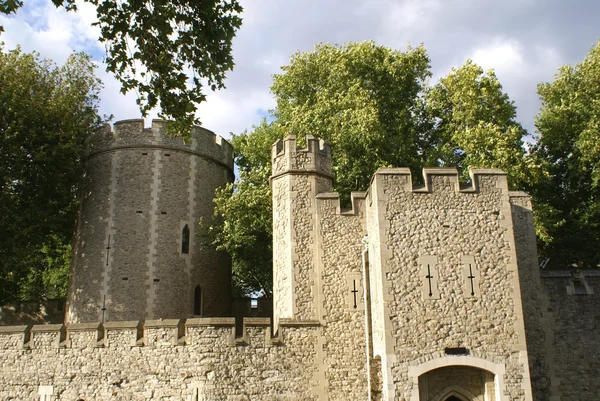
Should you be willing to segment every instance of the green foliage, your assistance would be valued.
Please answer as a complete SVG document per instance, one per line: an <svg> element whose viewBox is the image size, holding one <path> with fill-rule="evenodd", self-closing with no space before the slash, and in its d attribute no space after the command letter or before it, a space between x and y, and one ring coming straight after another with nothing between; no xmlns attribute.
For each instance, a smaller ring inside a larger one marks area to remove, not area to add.
<svg viewBox="0 0 600 401"><path fill-rule="evenodd" d="M373 174L378 168L395 165L407 166L416 171L427 161L426 146L421 135L420 120L422 109L418 95L421 91L425 80L430 76L429 59L424 48L420 47L402 52L375 45L372 41L338 46L319 44L313 52L293 54L290 65L282 67L283 73L275 76L272 91L276 97L278 123L283 129L296 135L302 140L307 134L312 134L328 141L332 147L335 188L347 200L351 191L366 189Z"/></svg>
<svg viewBox="0 0 600 401"><path fill-rule="evenodd" d="M539 225L540 251L542 255L551 259L551 266L558 268L573 266L599 267L600 263L600 41L588 54L583 61L575 66L562 66L551 83L542 83L537 88L542 101L542 106L536 120L536 127L541 136L532 153L544 172L538 184L532 189Z"/></svg>
<svg viewBox="0 0 600 401"><path fill-rule="evenodd" d="M57 67L48 60L40 60L38 54L25 54L17 49L6 53L0 50L0 163L0 304L17 299L31 299L64 295L66 283L64 277L68 268L70 245L74 224L78 183L83 172L82 159L85 150L84 141L88 133L97 128L101 122L97 113L98 97L101 85L95 76L90 58L82 54L73 54L63 67Z"/></svg>
<svg viewBox="0 0 600 401"><path fill-rule="evenodd" d="M237 0L213 0L195 1L175 0L146 1L86 0L96 7L101 36L99 40L105 44L107 69L122 83L122 93L135 89L138 94L138 104L143 115L158 105L162 108L159 117L175 121L168 128L174 132L189 134L192 124L200 122L194 116L199 103L205 100L203 89L203 79L211 90L216 90L224 87L225 73L233 68L234 64L231 54L231 43L236 31L241 25L241 18L237 15L243 11ZM0 12L8 14L22 6L22 1L12 0L0 6ZM62 6L69 10L77 10L75 0L52 0L57 7Z"/></svg>
<svg viewBox="0 0 600 401"><path fill-rule="evenodd" d="M218 190L216 194L215 205L216 220L209 225L208 241L212 242L220 250L226 251L232 256L233 283L234 295L241 296L261 290L268 296L272 291L272 202L269 181L271 171L270 146L279 136L278 129L264 120L250 132L233 137L232 144L236 150L236 160L239 170L239 177L237 181Z"/></svg>
<svg viewBox="0 0 600 401"><path fill-rule="evenodd" d="M422 166L451 165L461 167L496 167L509 170L514 181L520 179L524 174L520 169L524 168L521 136L526 132L514 121L515 109L492 72L484 73L482 69L469 61L462 67L453 71L433 88L426 87L426 79L430 76L428 55L422 47L401 52L366 42L336 46L320 44L311 53L296 53L280 75L275 75L272 89L277 101L276 119L268 125L265 121L252 131L233 138L240 174L238 181L217 194L215 213L224 226L211 225L212 242L232 255L235 273L245 280L241 292L270 290L272 262L271 252L272 224L271 188L267 180L271 170L270 155L272 142L288 133L294 133L302 141L308 133L326 140L332 145L335 188L347 201L350 191L365 189L377 168L387 166L406 166L412 169L415 180L420 180ZM259 275L263 284L256 286L258 282L245 279Z"/></svg>
<svg viewBox="0 0 600 401"><path fill-rule="evenodd" d="M15 12L19 8L23 5L22 1L18 0L6 0L1 3L0 4L0 13L6 14L10 14Z"/></svg>
<svg viewBox="0 0 600 401"><path fill-rule="evenodd" d="M510 186L521 188L527 176L522 138L526 133L519 123L515 121L516 109L513 103L503 91L499 81L493 71L484 72L481 67L468 60L462 67L454 69L437 84L426 92L425 101L433 124L431 137L433 150L441 164L461 168L465 179L469 168L498 168L508 172Z"/></svg>

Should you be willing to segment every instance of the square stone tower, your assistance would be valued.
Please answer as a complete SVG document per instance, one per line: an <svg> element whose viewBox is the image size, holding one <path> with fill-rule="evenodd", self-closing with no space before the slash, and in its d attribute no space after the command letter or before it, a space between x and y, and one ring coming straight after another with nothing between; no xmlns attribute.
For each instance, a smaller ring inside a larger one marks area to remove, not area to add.
<svg viewBox="0 0 600 401"><path fill-rule="evenodd" d="M329 145L311 136L306 137L306 148L297 148L296 136L288 136L283 141L279 140L272 146L272 155L273 167L271 180L273 196L274 225L273 230L273 267L274 285L273 289L274 321L276 328L280 318L302 320L318 319L316 302L317 290L315 286L316 272L316 255L314 241L316 230L316 197L318 193L331 191L332 185L331 156Z"/></svg>

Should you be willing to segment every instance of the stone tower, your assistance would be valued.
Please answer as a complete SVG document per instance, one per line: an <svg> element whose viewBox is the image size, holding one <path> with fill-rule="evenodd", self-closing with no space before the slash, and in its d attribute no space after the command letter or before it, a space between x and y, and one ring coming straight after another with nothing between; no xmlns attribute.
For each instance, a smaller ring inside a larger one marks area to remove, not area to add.
<svg viewBox="0 0 600 401"><path fill-rule="evenodd" d="M133 320L202 316L227 316L230 308L230 285L231 265L227 256L210 249L201 249L197 236L201 217L206 221L212 217L214 190L233 179L233 153L230 144L206 129L195 127L187 143L181 138L169 137L165 132L165 122L154 120L150 129L144 129L144 120L128 120L115 123L113 132L109 126L91 137L81 200L81 207L75 241L68 295L66 321L70 323Z"/></svg>
<svg viewBox="0 0 600 401"><path fill-rule="evenodd" d="M316 194L331 191L332 185L331 156L329 145L309 135L306 139L306 149L297 149L296 136L288 136L283 141L279 140L272 146L272 157L273 167L271 180L273 196L273 215L274 219L273 238L273 276L274 280L273 297L274 322L276 327L280 318L287 319L308 320L317 318L316 299L317 290L315 281L316 271L314 236L316 229Z"/></svg>

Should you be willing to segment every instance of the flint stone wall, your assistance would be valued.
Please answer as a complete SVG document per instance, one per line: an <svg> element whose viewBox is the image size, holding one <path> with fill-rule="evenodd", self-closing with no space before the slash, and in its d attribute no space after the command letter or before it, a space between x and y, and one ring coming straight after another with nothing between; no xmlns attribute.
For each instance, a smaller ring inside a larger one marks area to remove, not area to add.
<svg viewBox="0 0 600 401"><path fill-rule="evenodd" d="M235 339L233 319L209 319L189 319L186 323L176 320L149 321L143 326L138 322L108 323L103 327L98 324L70 325L66 331L63 325L34 326L30 331L24 326L0 329L0 398L4 400L39 400L38 386L53 386L53 399L60 400L252 400L261 399L284 400L318 400L321 384L316 378L317 363L315 350L318 339L318 325L289 322L280 324L280 332L277 338L271 338L269 319L246 319L243 337ZM346 383L345 398L329 398L343 400L365 400L360 396L353 397L354 383Z"/></svg>
<svg viewBox="0 0 600 401"><path fill-rule="evenodd" d="M305 148L298 148L295 136L288 136L284 141L278 140L272 147L272 174L271 179L273 195L273 267L274 285L273 292L275 325L281 317L302 320L316 320L321 306L317 305L318 267L319 262L316 258L316 237L317 233L316 204L316 195L321 192L330 191L332 183L331 156L329 146L322 141L307 135Z"/></svg>
<svg viewBox="0 0 600 401"><path fill-rule="evenodd" d="M317 215L316 256L318 268L316 284L312 292L316 293L318 316L323 323L320 335L322 357L321 370L326 383L326 399L341 400L348 396L364 400L369 399L366 339L365 301L362 255L363 246L361 241L365 234L364 194L353 194L352 210L342 211L340 207L340 200L337 193L322 193L317 196ZM353 387L352 394L347 393L348 383Z"/></svg>
<svg viewBox="0 0 600 401"><path fill-rule="evenodd" d="M371 287L380 287L374 291L373 324L375 354L381 355L383 364L384 399L409 399L418 389L418 378L409 377L408 367L444 356L445 348L465 347L471 356L506 366L506 373L500 391L512 401L530 399L529 378L511 212L506 176L499 171L487 170L474 172L472 188L460 189L456 169L425 169L425 188L413 190L409 171L405 169L382 169L377 172L370 188L367 208L376 208L369 216L369 251L371 278ZM464 256L474 257L475 297L466 292L467 276L464 269ZM422 257L434 257L438 261L431 264L432 296L428 297L428 281L422 267Z"/></svg>
<svg viewBox="0 0 600 401"><path fill-rule="evenodd" d="M547 331L548 335L544 345L546 353L547 363L552 365L551 376L551 395L565 401L596 400L600 392L600 273L596 271L582 272L586 282L593 293L570 295L566 289L572 285L572 272L548 272L542 271L543 294L545 298L544 316L549 327Z"/></svg>
<svg viewBox="0 0 600 401"><path fill-rule="evenodd" d="M600 392L600 338L598 334L600 330L600 272L592 270L579 272L567 271L539 271L531 199L527 194L520 192L512 193L511 200L522 292L523 305L533 396L535 400L543 401L560 399L565 401L594 400ZM585 280L589 294L572 294L573 275L580 276Z"/></svg>

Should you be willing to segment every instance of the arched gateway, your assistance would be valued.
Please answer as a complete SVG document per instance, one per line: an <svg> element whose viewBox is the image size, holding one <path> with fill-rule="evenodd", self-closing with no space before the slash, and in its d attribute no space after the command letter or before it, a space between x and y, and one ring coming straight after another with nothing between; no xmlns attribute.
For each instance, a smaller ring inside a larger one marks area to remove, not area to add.
<svg viewBox="0 0 600 401"><path fill-rule="evenodd" d="M488 361L469 356L449 356L442 358L435 359L409 369L409 375L418 389L411 397L411 401L502 401L503 397L499 389L503 380L504 365L492 363Z"/></svg>

